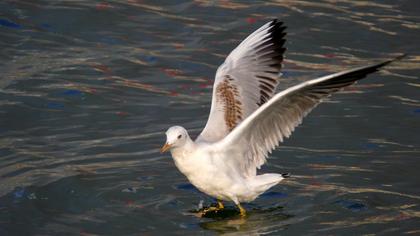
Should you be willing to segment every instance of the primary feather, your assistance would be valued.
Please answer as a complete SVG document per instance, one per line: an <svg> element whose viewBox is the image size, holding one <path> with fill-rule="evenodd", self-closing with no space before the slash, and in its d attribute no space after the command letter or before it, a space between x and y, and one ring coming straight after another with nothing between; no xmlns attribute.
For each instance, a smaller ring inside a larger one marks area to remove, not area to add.
<svg viewBox="0 0 420 236"><path fill-rule="evenodd" d="M248 117L223 139L218 144L218 148L228 150L233 148L235 152L239 152L243 155L236 155L239 159L235 160L239 166L243 168L243 172L250 176L255 176L257 168L264 164L268 155L285 138L289 137L296 127L301 123L303 118L325 98L345 87L350 85L361 79L365 78L369 74L378 71L378 69L401 57L373 65L358 68L326 76L308 81L289 88L277 94ZM238 146L242 146L245 145L249 148L236 150Z"/></svg>

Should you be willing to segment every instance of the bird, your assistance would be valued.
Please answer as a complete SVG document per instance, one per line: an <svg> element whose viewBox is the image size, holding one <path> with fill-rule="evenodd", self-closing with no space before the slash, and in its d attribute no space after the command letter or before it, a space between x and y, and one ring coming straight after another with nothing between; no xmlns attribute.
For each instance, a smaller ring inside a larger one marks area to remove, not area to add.
<svg viewBox="0 0 420 236"><path fill-rule="evenodd" d="M276 93L280 81L286 47L285 48L286 25L277 19L273 19L259 28L243 40L226 58L217 70L213 87L210 113L205 127L195 140L191 139L186 129L181 126L172 126L166 132L166 142L160 150L161 154L169 150L176 166L197 189L217 200L217 205L204 210L203 214L224 209L224 201L234 202L239 210L240 216L245 217L247 213L240 203L253 201L260 195L286 178L288 174L271 173L257 174L257 170L266 162L269 154L287 138L288 138L306 115L326 98L345 87L350 85L396 60L401 59L405 54L379 63L343 71L303 82Z"/></svg>

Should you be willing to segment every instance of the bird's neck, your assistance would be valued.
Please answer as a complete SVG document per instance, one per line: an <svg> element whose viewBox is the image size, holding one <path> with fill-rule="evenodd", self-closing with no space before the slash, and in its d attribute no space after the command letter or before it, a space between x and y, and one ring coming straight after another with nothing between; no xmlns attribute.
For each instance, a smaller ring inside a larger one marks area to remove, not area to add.
<svg viewBox="0 0 420 236"><path fill-rule="evenodd" d="M187 137L187 139L183 146L176 147L171 149L171 153L173 157L177 159L180 158L184 158L190 155L188 154L194 152L196 145L190 138L191 137Z"/></svg>
<svg viewBox="0 0 420 236"><path fill-rule="evenodd" d="M194 173L194 166L196 165L193 165L194 161L194 153L196 150L196 144L188 137L187 141L182 146L174 148L171 149L171 153L174 160L174 162L178 169L188 178L190 178L191 174Z"/></svg>

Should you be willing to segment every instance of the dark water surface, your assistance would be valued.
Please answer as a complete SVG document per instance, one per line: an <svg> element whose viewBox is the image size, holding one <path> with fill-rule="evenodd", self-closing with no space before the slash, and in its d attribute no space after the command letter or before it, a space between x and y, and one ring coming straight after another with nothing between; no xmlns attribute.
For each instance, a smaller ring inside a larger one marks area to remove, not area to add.
<svg viewBox="0 0 420 236"><path fill-rule="evenodd" d="M252 3L235 1L88 1L78 0L56 1L6 1L0 4L0 235L159 235L163 233L179 235L213 234L252 235L266 234L309 235L420 235L420 80L420 1L407 1L256 1ZM251 32L272 18L279 18L289 26L286 58L282 87L330 73L390 58L402 52L410 53L408 57L335 96L312 112L290 138L274 153L262 172L291 172L292 176L246 207L249 211L249 218L230 217L200 219L188 213L203 201L206 206L214 200L196 191L176 169L169 155L160 155L157 149L165 142L164 130L175 124L186 126L195 137L204 125L209 111L213 78L216 69L232 49Z"/></svg>

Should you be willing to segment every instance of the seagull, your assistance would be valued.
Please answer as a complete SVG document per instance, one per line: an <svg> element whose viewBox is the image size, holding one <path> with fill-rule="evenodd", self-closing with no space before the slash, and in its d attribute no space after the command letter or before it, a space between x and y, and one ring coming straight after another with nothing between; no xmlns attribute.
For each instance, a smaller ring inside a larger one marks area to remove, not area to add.
<svg viewBox="0 0 420 236"><path fill-rule="evenodd" d="M166 132L166 142L161 149L161 153L170 151L176 166L196 188L208 195L217 199L217 206L206 209L205 213L224 209L223 201L233 201L239 209L241 216L246 216L246 210L241 206L241 202L250 202L288 176L288 174L267 173L263 174L257 174L257 170L265 163L269 155L284 139L289 137L305 116L320 103L331 94L364 78L369 74L377 71L382 67L405 55L373 65L365 66L328 75L298 84L275 94L280 78L285 49L286 26L275 18L264 25L251 34L236 47L228 56L216 72L212 95L212 102L209 116L206 126L194 142L191 138L186 129L180 126L170 127Z"/></svg>

